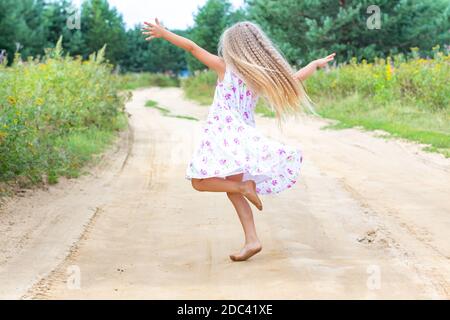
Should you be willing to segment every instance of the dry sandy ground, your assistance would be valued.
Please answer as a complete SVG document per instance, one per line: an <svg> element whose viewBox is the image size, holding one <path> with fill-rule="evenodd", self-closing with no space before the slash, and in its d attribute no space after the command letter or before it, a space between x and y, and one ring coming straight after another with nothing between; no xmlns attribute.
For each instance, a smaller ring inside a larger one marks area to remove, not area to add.
<svg viewBox="0 0 450 320"><path fill-rule="evenodd" d="M265 211L256 214L256 222L264 248L261 254L244 263L232 263L227 256L241 247L243 239L238 219L224 194L195 193L183 175L199 134L201 122L163 116L157 110L143 107L148 99L156 100L175 114L193 115L203 120L208 109L184 100L179 89L155 89L137 90L127 108L130 114L130 131L122 136L115 149L106 154L101 164L92 169L92 173L77 180L64 181L48 190L33 191L22 197L9 200L0 210L0 298L74 299L87 298L136 298L140 299L191 298L295 299L302 298L365 298L449 299L450 293L450 161L438 155L421 152L419 146L394 140L388 140L354 129L336 131L321 129L326 123L322 120L303 118L290 121L281 133L274 120L258 118L258 128L272 137L303 148L305 158L301 181L295 188L279 195L263 197Z"/></svg>

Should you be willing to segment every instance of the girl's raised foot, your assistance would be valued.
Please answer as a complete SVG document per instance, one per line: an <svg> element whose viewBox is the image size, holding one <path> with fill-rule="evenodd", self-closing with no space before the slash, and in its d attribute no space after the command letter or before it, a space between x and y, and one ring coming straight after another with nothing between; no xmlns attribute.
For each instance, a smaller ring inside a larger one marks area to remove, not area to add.
<svg viewBox="0 0 450 320"><path fill-rule="evenodd" d="M258 253L262 250L262 246L259 242L255 242L257 243L246 244L242 250L238 254L234 254L230 255L230 259L235 262L239 262L248 260L250 258Z"/></svg>
<svg viewBox="0 0 450 320"><path fill-rule="evenodd" d="M256 184L253 180L249 180L242 183L242 193L246 199L247 198L258 210L262 211L263 208L262 203L256 192Z"/></svg>

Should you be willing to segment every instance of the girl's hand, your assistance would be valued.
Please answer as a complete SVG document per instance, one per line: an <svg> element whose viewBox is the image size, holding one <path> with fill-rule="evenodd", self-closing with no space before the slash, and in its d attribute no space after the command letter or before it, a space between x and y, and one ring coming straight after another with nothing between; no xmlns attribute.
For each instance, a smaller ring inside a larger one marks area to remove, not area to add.
<svg viewBox="0 0 450 320"><path fill-rule="evenodd" d="M335 56L336 56L336 53L334 53L324 58L316 60L314 62L317 68L323 68L328 65L328 63L332 62L333 61Z"/></svg>
<svg viewBox="0 0 450 320"><path fill-rule="evenodd" d="M336 57L336 53L334 53L322 59L315 60L310 63L305 67L301 69L297 72L294 74L294 78L300 81L304 81L310 77L311 75L315 73L318 68L323 68L329 64L332 60L333 62L335 55Z"/></svg>
<svg viewBox="0 0 450 320"><path fill-rule="evenodd" d="M150 41L155 38L162 38L166 30L160 23L158 19L159 18L155 18L155 23L144 22L145 26L142 30L142 34L148 36L145 40Z"/></svg>
<svg viewBox="0 0 450 320"><path fill-rule="evenodd" d="M155 23L144 22L146 23L142 30L142 34L148 36L145 40L150 41L155 38L163 38L167 41L176 46L190 53L201 62L218 73L219 76L223 76L225 72L225 64L222 58L210 53L206 50L202 48L195 43L193 41L181 36L174 33L162 26L157 18L155 18Z"/></svg>

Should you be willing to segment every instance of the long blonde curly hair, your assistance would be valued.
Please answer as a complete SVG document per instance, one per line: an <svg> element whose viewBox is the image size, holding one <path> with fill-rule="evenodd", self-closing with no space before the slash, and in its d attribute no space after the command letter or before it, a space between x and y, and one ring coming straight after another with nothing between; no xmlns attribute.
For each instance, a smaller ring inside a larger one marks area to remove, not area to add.
<svg viewBox="0 0 450 320"><path fill-rule="evenodd" d="M222 34L219 45L219 54L224 60L227 66L232 66L238 74L242 76L246 83L252 90L266 98L271 107L275 110L277 116L280 120L284 114L300 111L302 105L308 105L309 99L301 82L294 78L294 72L290 65L268 37L259 26L251 22L244 21L237 23L229 28Z"/></svg>

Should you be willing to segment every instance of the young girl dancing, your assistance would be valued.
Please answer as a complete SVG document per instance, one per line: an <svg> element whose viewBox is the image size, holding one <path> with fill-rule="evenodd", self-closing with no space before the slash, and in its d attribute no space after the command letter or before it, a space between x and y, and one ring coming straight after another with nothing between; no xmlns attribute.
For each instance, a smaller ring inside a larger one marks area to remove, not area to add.
<svg viewBox="0 0 450 320"><path fill-rule="evenodd" d="M294 185L300 170L302 155L300 150L266 138L255 128L254 109L260 96L264 97L274 109L279 118L290 111L298 111L307 97L300 82L312 75L317 69L325 66L334 59L335 54L316 60L297 72L293 71L289 65L262 30L256 24L249 22L240 22L227 29L221 37L218 56L208 52L190 40L175 34L166 29L155 18L155 23L146 22L143 31L149 41L155 38L162 38L187 51L219 75L214 100L202 132L203 136L187 169L186 178L191 180L193 188L198 191L225 192L237 212L245 233L245 244L241 251L229 257L234 261L244 261L261 251L262 247L257 235L251 208L248 201L261 211L263 207L259 195L278 193Z"/></svg>

